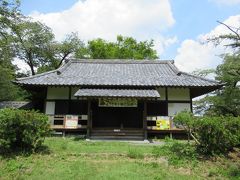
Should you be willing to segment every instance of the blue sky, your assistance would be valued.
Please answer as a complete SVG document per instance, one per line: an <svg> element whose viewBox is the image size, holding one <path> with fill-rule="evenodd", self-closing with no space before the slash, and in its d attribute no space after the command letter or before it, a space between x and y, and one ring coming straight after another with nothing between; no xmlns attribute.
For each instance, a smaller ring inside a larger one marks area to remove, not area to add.
<svg viewBox="0 0 240 180"><path fill-rule="evenodd" d="M192 68L197 69L198 63L201 63L201 58L210 58L205 60L205 64L199 65L200 68L216 67L220 60L216 59L217 53L221 53L223 49L219 48L212 53L213 46L205 45L205 47L199 43L199 36L209 34L213 31L219 32L219 24L215 21L219 20L225 22L233 23L233 25L240 24L240 0L149 0L130 0L130 4L125 0L87 0L80 2L76 0L21 0L21 10L26 15L31 15L34 19L42 21L51 27L59 40L63 39L64 35L73 31L79 31L80 37L86 40L98 37L104 38L108 40L113 40L117 33L132 36L139 40L150 39L154 39L156 43L156 47L159 53L160 59L175 59L181 67L187 67L186 72L194 64L192 60L187 66L184 62L188 63L189 59L196 58L196 67ZM120 16L120 25L116 24L116 16L118 21ZM128 28L121 28L125 25L125 21ZM147 14L141 17L141 12ZM223 33L227 33L222 26ZM182 52L189 48L189 52ZM195 54L194 52L202 52L199 54ZM235 16L230 20L228 19L232 16ZM191 57L195 55L200 58ZM90 29L84 31L83 28ZM208 65L206 61L211 61ZM106 26L106 29L100 26ZM101 10L101 14L97 12ZM92 24L97 24L96 27ZM213 56L209 55L211 52ZM145 17L149 15L149 18ZM80 22L75 22L79 20Z"/></svg>

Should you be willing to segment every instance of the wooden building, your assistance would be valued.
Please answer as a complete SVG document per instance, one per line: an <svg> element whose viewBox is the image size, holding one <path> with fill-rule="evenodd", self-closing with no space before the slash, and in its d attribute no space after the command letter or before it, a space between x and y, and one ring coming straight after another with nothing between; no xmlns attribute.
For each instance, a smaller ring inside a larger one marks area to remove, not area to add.
<svg viewBox="0 0 240 180"><path fill-rule="evenodd" d="M222 86L218 82L189 74L178 70L174 64L174 61L152 60L76 60L70 60L61 67L59 69L29 77L16 79L16 83L23 86L35 95L35 104L43 108L44 112L48 115L53 129L66 132L71 131L86 131L88 138L102 138L141 139L147 139L148 134L160 132L178 132L178 129L172 121L172 117L178 112L184 110L192 111L192 98L199 96L217 89Z"/></svg>

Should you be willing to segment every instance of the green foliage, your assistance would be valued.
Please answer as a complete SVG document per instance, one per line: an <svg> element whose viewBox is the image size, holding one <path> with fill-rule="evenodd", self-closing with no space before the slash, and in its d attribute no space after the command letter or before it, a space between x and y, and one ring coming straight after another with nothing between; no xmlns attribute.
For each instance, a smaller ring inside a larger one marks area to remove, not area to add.
<svg viewBox="0 0 240 180"><path fill-rule="evenodd" d="M223 64L220 64L217 68L216 72L217 76L216 79L221 81L227 83L228 86L236 87L237 82L240 81L240 74L239 70L240 68L240 55L236 54L234 55L225 55Z"/></svg>
<svg viewBox="0 0 240 180"><path fill-rule="evenodd" d="M127 156L134 159L143 159L144 158L144 154L142 152L135 148L130 148L128 151Z"/></svg>
<svg viewBox="0 0 240 180"><path fill-rule="evenodd" d="M181 166L189 164L195 164L198 156L196 149L197 148L193 145L188 143L184 143L174 140L168 140L164 146L158 147L154 147L154 148L152 152L155 157L159 157L163 156L167 157L170 164L177 166Z"/></svg>
<svg viewBox="0 0 240 180"><path fill-rule="evenodd" d="M194 102L195 106L194 110L197 114L201 114L202 111L205 111L206 115L216 116L225 115L240 116L240 89L238 84L236 84L240 82L240 71L239 73L240 65L240 55L233 55L231 56L227 55L224 59L224 63L218 66L216 72L216 79L223 83L224 84L223 88L219 89L203 98Z"/></svg>
<svg viewBox="0 0 240 180"><path fill-rule="evenodd" d="M0 96L0 101L7 100L12 100L16 98L17 94L17 87L11 83L11 79L12 81L14 77L14 72L10 69L9 68L5 68L0 65Z"/></svg>
<svg viewBox="0 0 240 180"><path fill-rule="evenodd" d="M180 112L175 116L174 121L179 124L186 128L188 132L194 139L196 143L198 151L203 154L208 155L212 155L217 154L226 153L232 149L240 144L240 117L225 116L215 116L193 117L190 113L184 112Z"/></svg>
<svg viewBox="0 0 240 180"><path fill-rule="evenodd" d="M235 116L240 116L240 89L238 84L236 84L240 82L240 71L239 73L240 65L240 55L235 54L237 55L226 55L224 59L224 63L218 66L216 72L217 76L216 79L219 80L225 84L225 86L220 90L216 91L216 95L208 98L209 102L210 103L214 105L209 109L208 114L217 115L227 115L229 114Z"/></svg>
<svg viewBox="0 0 240 180"><path fill-rule="evenodd" d="M14 43L12 44L17 57L20 59L25 61L29 66L31 70L32 76L36 73L34 69L40 67L49 61L49 51L48 51L52 42L53 42L54 36L50 28L39 22L33 22L25 18L21 18L20 22L15 22L11 27L12 32L12 36Z"/></svg>
<svg viewBox="0 0 240 180"><path fill-rule="evenodd" d="M81 58L85 58L86 52L84 51L85 49L85 45L79 38L77 33L70 33L72 34L68 34L65 39L61 42L51 42L48 48L48 49L45 50L45 56L49 61L45 64L41 65L37 70L37 73L40 73L56 69L60 67L64 62L67 58L74 56L76 52L78 52L80 56L81 53Z"/></svg>
<svg viewBox="0 0 240 180"><path fill-rule="evenodd" d="M200 152L206 155L212 155L217 154L226 153L234 147L235 147L240 144L240 118L238 117L225 117L221 116L223 117L203 117L201 118L197 121L195 121L195 133L198 140L200 144L197 147Z"/></svg>
<svg viewBox="0 0 240 180"><path fill-rule="evenodd" d="M76 58L80 58L101 59L156 59L157 57L157 52L153 48L154 45L153 40L149 41L144 41L136 42L138 41L131 37L124 37L120 35L119 35L116 42L109 42L99 38L99 39L92 40L88 42L88 45L84 48L80 48L76 53Z"/></svg>
<svg viewBox="0 0 240 180"><path fill-rule="evenodd" d="M192 74L197 76L204 77L208 76L210 74L214 74L215 73L215 69L198 69L194 71L193 70Z"/></svg>
<svg viewBox="0 0 240 180"><path fill-rule="evenodd" d="M44 141L44 139L50 132L50 130L47 116L43 114L32 111L19 110L9 109L4 109L0 111L0 151L6 153L17 151L34 151L41 146Z"/></svg>
<svg viewBox="0 0 240 180"><path fill-rule="evenodd" d="M227 174L228 176L232 178L237 178L235 179L240 178L240 163L234 163L232 164L228 167Z"/></svg>
<svg viewBox="0 0 240 180"><path fill-rule="evenodd" d="M183 111L179 113L175 116L174 117L174 121L175 123L183 126L186 130L191 130L189 129L193 128L194 122L194 117L192 113L188 111Z"/></svg>
<svg viewBox="0 0 240 180"><path fill-rule="evenodd" d="M237 53L240 53L240 38L239 27L237 27L231 26L222 22L218 21L216 21L220 24L224 26L225 26L225 28L229 30L229 32L225 34L210 38L208 41L215 43L215 45L219 45L220 44L224 41L226 42L225 46L230 47L235 50L236 50Z"/></svg>

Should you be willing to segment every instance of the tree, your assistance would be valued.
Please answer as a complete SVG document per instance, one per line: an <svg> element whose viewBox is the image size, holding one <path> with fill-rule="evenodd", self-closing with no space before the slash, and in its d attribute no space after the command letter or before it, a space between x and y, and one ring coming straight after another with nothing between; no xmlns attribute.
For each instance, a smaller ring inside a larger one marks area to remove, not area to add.
<svg viewBox="0 0 240 180"><path fill-rule="evenodd" d="M31 70L32 75L36 75L36 69L49 62L48 56L47 55L47 51L49 48L54 39L54 36L50 28L46 26L39 22L32 22L27 19L23 18L20 22L14 22L16 23L11 26L12 31L13 45L16 56L20 59L25 61L29 66Z"/></svg>
<svg viewBox="0 0 240 180"><path fill-rule="evenodd" d="M220 24L226 27L229 31L229 33L227 34L217 36L209 39L208 41L213 42L217 45L219 45L223 40L227 40L227 44L225 46L233 48L235 51L235 53L240 53L240 28L234 27L231 26L224 23L220 21L216 21Z"/></svg>
<svg viewBox="0 0 240 180"><path fill-rule="evenodd" d="M19 1L10 1L0 0L0 101L7 100L13 100L18 99L22 100L22 93L25 93L25 91L20 90L20 88L13 84L12 83L11 81L15 79L16 74L15 73L17 67L12 64L12 61L15 55L11 45L13 41L11 34L11 29L9 27L13 25L15 20L19 19L20 15L18 8L19 8Z"/></svg>
<svg viewBox="0 0 240 180"><path fill-rule="evenodd" d="M72 33L68 35L67 35L65 40L60 43L57 44L56 58L59 59L58 67L60 66L67 57L75 55L73 54L80 49L84 48L85 45L84 44L78 37L78 34L76 33Z"/></svg>
<svg viewBox="0 0 240 180"><path fill-rule="evenodd" d="M223 88L224 89L219 90L216 92L216 96L211 97L210 100L213 104L213 106L211 107L209 112L213 113L227 115L225 114L230 114L236 116L240 116L240 89L239 85L240 81L240 37L239 28L230 26L222 22L218 21L219 23L223 25L229 30L229 34L223 35L213 38L212 42L220 42L223 40L227 40L228 44L225 45L229 47L230 47L234 50L233 54L226 54L224 57L224 62L217 67L216 72L216 79L224 83L225 84Z"/></svg>
<svg viewBox="0 0 240 180"><path fill-rule="evenodd" d="M230 114L234 116L240 116L240 89L239 85L240 79L240 55L227 55L225 56L223 64L222 64L217 67L216 74L217 74L216 79L219 80L225 84L224 88L220 90L216 91L216 96L213 96L209 98L210 102L214 105L210 108L209 112L217 114L221 114L225 115Z"/></svg>
<svg viewBox="0 0 240 180"><path fill-rule="evenodd" d="M79 58L102 59L156 59L157 57L157 52L153 48L154 45L152 40L150 41L143 41L137 42L134 38L130 37L124 37L120 35L119 35L116 42L109 42L105 40L99 38L94 40L89 41L87 46L84 48L80 48L76 53L76 57Z"/></svg>
<svg viewBox="0 0 240 180"><path fill-rule="evenodd" d="M85 48L85 44L80 40L77 33L73 33L66 35L66 38L61 42L52 42L48 48L48 49L45 50L45 56L48 60L48 62L39 67L37 71L39 73L47 71L56 69L60 67L64 62L67 59L74 56L77 51L80 52L80 50Z"/></svg>
<svg viewBox="0 0 240 180"><path fill-rule="evenodd" d="M205 113L212 115L227 115L240 116L240 89L239 85L240 81L240 39L239 28L233 27L219 21L218 22L226 27L230 31L229 34L222 35L208 39L217 45L224 40L227 40L225 46L231 47L233 50L233 54L225 54L223 57L223 63L217 66L215 72L216 76L216 80L220 81L223 85L223 88L217 90L211 95L207 96L203 99L197 102L198 108L209 106L210 108Z"/></svg>

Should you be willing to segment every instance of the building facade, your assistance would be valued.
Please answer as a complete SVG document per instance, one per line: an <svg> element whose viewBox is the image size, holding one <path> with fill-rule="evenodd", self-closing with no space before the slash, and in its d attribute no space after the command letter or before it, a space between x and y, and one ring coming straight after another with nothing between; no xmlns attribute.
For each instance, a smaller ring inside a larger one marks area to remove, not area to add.
<svg viewBox="0 0 240 180"><path fill-rule="evenodd" d="M174 61L151 60L70 60L57 70L56 70L29 77L16 79L16 83L24 87L35 94L36 99L42 104L43 110L48 116L53 129L61 131L86 131L88 138L97 138L146 139L149 133L166 132L180 132L172 120L175 114L183 110L192 111L192 100L193 98L215 90L222 86L218 82L195 76L179 71L174 64Z"/></svg>

